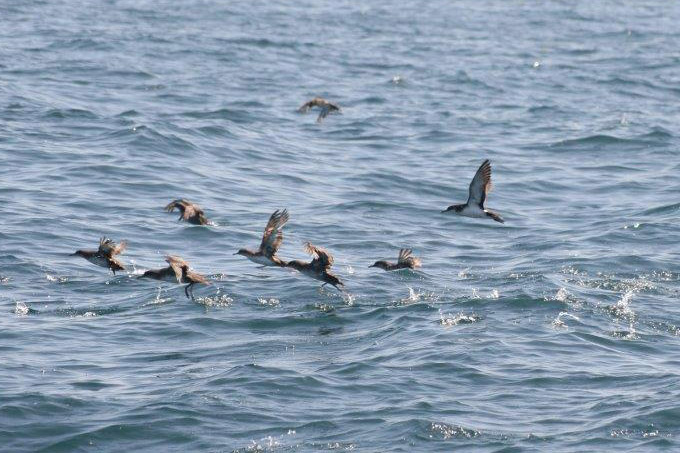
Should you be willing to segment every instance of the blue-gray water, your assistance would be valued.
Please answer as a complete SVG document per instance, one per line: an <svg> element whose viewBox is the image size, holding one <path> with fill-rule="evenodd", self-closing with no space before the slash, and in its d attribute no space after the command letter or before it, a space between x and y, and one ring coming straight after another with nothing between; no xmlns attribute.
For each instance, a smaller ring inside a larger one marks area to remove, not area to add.
<svg viewBox="0 0 680 453"><path fill-rule="evenodd" d="M1 3L0 11L0 449L4 451L391 451L668 451L680 449L680 275L678 267L680 196L680 76L680 10L676 2L398 1L352 2L74 1ZM256 247L269 214L284 206L292 213L280 254L284 259L306 259L301 243L310 240L335 254L335 271L347 283L348 297L286 269L262 269L233 252L242 247ZM505 217L506 224L443 215L439 210L466 199L467 184L486 157L492 159L495 188L487 203ZM133 278L147 268L162 267L165 253L179 254L215 282L196 290L197 302L188 301L178 285ZM123 259L134 270L115 276L69 253L94 246L102 235L130 242ZM217 226L197 227L181 223L161 208L177 196L198 202ZM376 259L395 259L400 247L411 247L424 264L422 271L390 273L367 268ZM344 112L316 125L316 113L298 114L295 108L317 94L339 103Z"/></svg>

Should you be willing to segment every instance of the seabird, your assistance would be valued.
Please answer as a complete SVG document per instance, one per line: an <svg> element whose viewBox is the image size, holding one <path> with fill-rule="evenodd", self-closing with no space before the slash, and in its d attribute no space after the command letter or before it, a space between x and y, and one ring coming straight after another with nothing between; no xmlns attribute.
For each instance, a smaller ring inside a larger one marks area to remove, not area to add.
<svg viewBox="0 0 680 453"><path fill-rule="evenodd" d="M164 209L168 212L172 212L176 207L180 212L180 216L178 220L179 221L183 220L189 223L197 225L206 225L210 224L209 220L205 217L204 212L198 205L183 199L177 199L168 204Z"/></svg>
<svg viewBox="0 0 680 453"><path fill-rule="evenodd" d="M314 257L312 261L308 263L302 261L296 260L288 262L286 266L294 269L310 277L324 282L322 287L329 283L341 291L344 284L335 276L328 272L334 261L332 255L324 249L307 242L305 245L305 251Z"/></svg>
<svg viewBox="0 0 680 453"><path fill-rule="evenodd" d="M122 241L119 245L109 238L101 237L98 250L78 250L71 256L80 256L92 263L99 266L111 269L115 276L117 270L125 270L123 264L114 256L123 252L127 245L127 241Z"/></svg>
<svg viewBox="0 0 680 453"><path fill-rule="evenodd" d="M320 97L316 97L302 105L297 111L301 113L305 113L314 107L319 107L321 110L317 119L317 123L321 122L330 112L340 111L340 107Z"/></svg>
<svg viewBox="0 0 680 453"><path fill-rule="evenodd" d="M168 267L154 270L148 270L139 278L150 278L158 280L174 282L181 284L187 283L184 289L186 297L194 300L193 291L192 287L196 284L210 284L207 278L189 269L188 263L181 258L174 256L167 256L166 261L169 265Z"/></svg>
<svg viewBox="0 0 680 453"><path fill-rule="evenodd" d="M276 254L283 240L282 228L290 218L288 212L285 208L283 211L276 210L270 217L268 222L265 228L259 250L255 252L251 250L243 248L239 250L236 254L244 256L254 262L263 266L276 266L285 267L286 263L277 256Z"/></svg>
<svg viewBox="0 0 680 453"><path fill-rule="evenodd" d="M408 268L413 269L421 267L421 261L419 258L412 256L412 249L401 249L398 258L398 262L394 263L382 260L381 261L377 261L369 267L377 267L389 271Z"/></svg>
<svg viewBox="0 0 680 453"><path fill-rule="evenodd" d="M477 218L489 218L504 224L503 218L497 213L484 207L485 200L492 187L491 178L491 167L490 162L487 158L480 166L470 184L469 189L469 196L467 202L463 204L449 206L444 212L452 211L457 214L463 216Z"/></svg>

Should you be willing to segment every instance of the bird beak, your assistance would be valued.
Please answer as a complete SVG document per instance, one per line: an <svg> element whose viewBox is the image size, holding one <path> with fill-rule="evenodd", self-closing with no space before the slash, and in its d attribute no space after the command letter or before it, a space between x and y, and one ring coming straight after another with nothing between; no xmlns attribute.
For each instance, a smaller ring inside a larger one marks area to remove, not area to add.
<svg viewBox="0 0 680 453"><path fill-rule="evenodd" d="M368 266L368 268L376 267L374 266L376 265L372 265Z"/></svg>
<svg viewBox="0 0 680 453"><path fill-rule="evenodd" d="M239 252L237 252L232 255L239 255Z"/></svg>

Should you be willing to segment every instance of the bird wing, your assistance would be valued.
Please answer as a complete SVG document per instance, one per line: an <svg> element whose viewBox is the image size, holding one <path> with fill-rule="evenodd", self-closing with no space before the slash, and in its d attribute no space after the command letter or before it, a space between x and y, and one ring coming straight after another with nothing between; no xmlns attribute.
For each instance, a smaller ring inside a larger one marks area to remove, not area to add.
<svg viewBox="0 0 680 453"><path fill-rule="evenodd" d="M307 112L307 111L315 105L315 100L310 100L302 105L298 110L298 112L303 113Z"/></svg>
<svg viewBox="0 0 680 453"><path fill-rule="evenodd" d="M283 211L276 210L271 216L265 228L260 248L264 255L270 257L274 256L277 252L283 240L282 228L290 218L288 212L285 208Z"/></svg>
<svg viewBox="0 0 680 453"><path fill-rule="evenodd" d="M102 237L99 244L98 253L110 257L120 253L127 247L127 242L123 241L119 244L117 244L112 240L106 237Z"/></svg>
<svg viewBox="0 0 680 453"><path fill-rule="evenodd" d="M406 263L409 258L410 258L412 251L411 249L401 249L399 253L398 262L399 263Z"/></svg>
<svg viewBox="0 0 680 453"><path fill-rule="evenodd" d="M323 107L320 112L317 118L317 123L321 122L322 120L326 118L331 109L327 107Z"/></svg>
<svg viewBox="0 0 680 453"><path fill-rule="evenodd" d="M469 195L467 203L470 205L475 204L479 205L483 210L485 200L487 195L491 189L491 167L490 162L487 158L480 166L470 184L469 189Z"/></svg>
<svg viewBox="0 0 680 453"><path fill-rule="evenodd" d="M305 248L306 252L314 256L314 258L311 263L313 267L318 267L322 269L328 270L333 264L334 260L331 254L323 248L315 246L309 242L305 243Z"/></svg>
<svg viewBox="0 0 680 453"><path fill-rule="evenodd" d="M188 263L182 259L178 257L168 255L170 256L166 256L166 261L170 266L173 270L177 279L178 283L182 283L183 277L183 269L188 267Z"/></svg>
<svg viewBox="0 0 680 453"><path fill-rule="evenodd" d="M111 255L117 255L122 253L127 247L127 242L128 241L124 240L117 244L111 242L112 247L111 251Z"/></svg>
<svg viewBox="0 0 680 453"><path fill-rule="evenodd" d="M204 276L193 271L188 271L187 274L188 280L189 280L194 283L205 284L209 284L209 280Z"/></svg>
<svg viewBox="0 0 680 453"><path fill-rule="evenodd" d="M203 210L198 206L192 203L186 203L182 212L182 219L186 221L196 216L200 217L204 216Z"/></svg>
<svg viewBox="0 0 680 453"><path fill-rule="evenodd" d="M326 101L322 107L318 117L317 118L317 122L321 122L324 118L326 118L331 111L339 111L340 109L339 107L334 104L331 103Z"/></svg>
<svg viewBox="0 0 680 453"><path fill-rule="evenodd" d="M183 199L178 199L171 202L167 205L165 206L164 210L168 212L172 212L174 209L178 209L183 212L184 212L186 206L192 204Z"/></svg>

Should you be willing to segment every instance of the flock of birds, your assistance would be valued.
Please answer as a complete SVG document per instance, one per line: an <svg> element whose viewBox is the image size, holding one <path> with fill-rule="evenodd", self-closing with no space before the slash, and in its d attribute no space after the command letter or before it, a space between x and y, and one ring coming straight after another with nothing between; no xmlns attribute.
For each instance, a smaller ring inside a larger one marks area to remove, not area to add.
<svg viewBox="0 0 680 453"><path fill-rule="evenodd" d="M289 219L289 212L285 209L275 211L270 217L264 231L260 246L256 251L245 248L238 250L235 254L243 256L263 267L280 267L294 269L304 275L323 282L322 287L328 284L343 292L344 283L330 272L334 259L328 251L309 242L305 243L304 248L314 258L309 262L299 260L285 261L276 255L283 241L283 228ZM450 206L441 212L449 212L466 217L491 219L504 224L503 218L497 213L485 207L486 198L492 187L490 162L487 158L479 167L469 186L469 195L466 203ZM197 284L210 284L208 278L192 270L187 262L178 256L168 255L166 259L168 267L146 271L138 278L148 278L185 284L184 290L187 298L193 299L193 286ZM96 265L110 269L115 275L116 271L125 271L125 267L118 257L127 247L127 241L117 243L108 238L102 237L97 250L78 250L72 255L81 257ZM197 225L212 225L198 205L183 199L171 201L165 208L165 212L171 212L177 209L180 215L178 220ZM402 269L415 269L421 266L421 260L413 255L411 249L401 248L396 263L383 260L377 261L370 266L390 271ZM322 121L330 112L341 112L337 105L316 96L297 110L303 114L315 106L321 109L317 122Z"/></svg>

